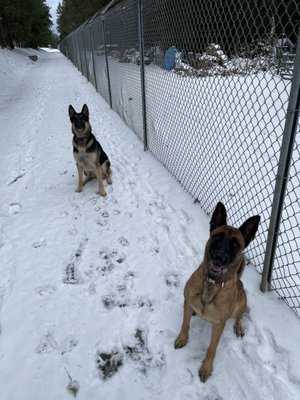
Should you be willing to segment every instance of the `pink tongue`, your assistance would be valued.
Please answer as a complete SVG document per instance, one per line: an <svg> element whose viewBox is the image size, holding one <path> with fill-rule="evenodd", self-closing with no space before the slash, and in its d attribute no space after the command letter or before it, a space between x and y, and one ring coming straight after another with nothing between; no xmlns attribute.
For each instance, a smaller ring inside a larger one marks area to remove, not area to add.
<svg viewBox="0 0 300 400"><path fill-rule="evenodd" d="M212 264L211 267L211 269L215 272L220 272L222 268L222 266L216 264Z"/></svg>

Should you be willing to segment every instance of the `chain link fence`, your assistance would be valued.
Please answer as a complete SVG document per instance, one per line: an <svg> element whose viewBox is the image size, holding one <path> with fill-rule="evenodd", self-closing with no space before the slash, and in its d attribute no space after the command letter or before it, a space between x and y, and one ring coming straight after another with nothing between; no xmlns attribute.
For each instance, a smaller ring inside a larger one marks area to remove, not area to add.
<svg viewBox="0 0 300 400"><path fill-rule="evenodd" d="M223 201L229 210L229 223L239 226L249 215L260 214L262 218L259 234L247 251L247 256L262 274L261 290L274 289L300 316L300 259L299 252L300 230L300 208L299 204L300 182L300 128L298 123L300 94L300 43L297 48L300 20L300 3L295 0L275 0L266 2L261 0L209 0L202 2L195 0L125 0L112 2L60 43L60 49L76 66L143 142L145 149L149 150L185 188L209 215L219 200Z"/></svg>

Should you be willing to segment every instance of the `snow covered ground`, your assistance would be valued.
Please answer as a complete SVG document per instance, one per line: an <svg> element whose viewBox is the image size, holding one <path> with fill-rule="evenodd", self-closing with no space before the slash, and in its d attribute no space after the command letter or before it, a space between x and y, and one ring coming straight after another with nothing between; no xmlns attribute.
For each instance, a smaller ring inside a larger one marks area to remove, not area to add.
<svg viewBox="0 0 300 400"><path fill-rule="evenodd" d="M54 400L71 399L73 395L67 388L71 377L80 384L76 398L84 400L106 399L111 400L173 400L298 399L300 391L300 350L299 343L300 321L292 311L272 293L262 294L259 290L260 277L252 266L248 266L243 277L248 297L249 313L245 318L246 336L238 340L233 333L232 320L228 323L219 345L212 377L204 384L200 382L197 373L210 339L210 325L196 317L192 321L189 344L181 350L175 350L172 345L181 325L184 283L201 260L208 235L209 218L159 163L143 150L143 146L137 137L108 106L95 89L61 53L18 49L11 51L0 49L1 191L0 220L0 385L2 400ZM110 157L113 171L113 185L106 188L107 198L97 197L97 182L90 182L80 194L75 193L77 175L72 153L71 134L67 111L69 103L79 110L85 102L90 108L92 128ZM27 54L37 54L38 62L29 61Z"/></svg>

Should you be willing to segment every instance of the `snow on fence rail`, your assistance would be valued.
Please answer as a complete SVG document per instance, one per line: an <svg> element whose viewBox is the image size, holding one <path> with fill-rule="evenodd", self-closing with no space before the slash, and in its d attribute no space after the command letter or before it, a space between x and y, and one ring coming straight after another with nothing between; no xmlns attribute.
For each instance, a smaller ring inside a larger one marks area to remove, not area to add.
<svg viewBox="0 0 300 400"><path fill-rule="evenodd" d="M261 214L262 220L258 237L247 251L247 256L262 274L261 290L272 289L300 316L300 207L299 203L300 185L300 128L298 123L300 95L300 42L299 37L300 3L294 0L279 0L274 3L248 0L209 0L205 2L177 0L113 0L108 6L101 10L60 43L60 49L77 67L111 106L143 141L145 149L150 151L186 189L207 213L211 213L217 201L222 200L230 210L230 223L239 224L246 215ZM294 61L293 80L284 80L281 74L283 57Z"/></svg>

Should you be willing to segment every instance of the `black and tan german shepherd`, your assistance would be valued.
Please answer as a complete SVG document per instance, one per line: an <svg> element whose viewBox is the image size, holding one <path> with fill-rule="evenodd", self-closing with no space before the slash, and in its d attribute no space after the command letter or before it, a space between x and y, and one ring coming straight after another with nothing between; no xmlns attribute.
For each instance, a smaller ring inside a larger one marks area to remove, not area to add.
<svg viewBox="0 0 300 400"><path fill-rule="evenodd" d="M191 316L195 314L212 323L212 331L210 343L201 367L199 371L199 378L204 382L211 375L213 368L213 362L218 344L224 329L226 321L232 316L236 319L234 330L237 336L244 336L244 330L240 321L247 308L246 295L240 278L245 266L243 251L255 237L260 220L260 216L254 216L246 220L238 229L227 225L227 214L224 205L219 201L214 211L210 223L210 237L206 245L204 259L198 268L191 276L185 285L184 294L184 311L182 328L174 344L176 349L185 346L188 340L188 335Z"/></svg>
<svg viewBox="0 0 300 400"><path fill-rule="evenodd" d="M80 113L77 113L71 104L68 110L72 128L73 138L73 154L76 162L79 180L76 192L81 192L84 185L92 179L97 178L99 189L99 194L106 197L106 193L104 189L102 177L104 175L108 184L112 184L111 175L110 162L107 155L98 141L92 132L92 128L89 122L89 111L87 105L84 104ZM87 177L83 180L83 173Z"/></svg>

